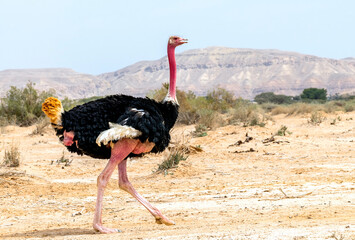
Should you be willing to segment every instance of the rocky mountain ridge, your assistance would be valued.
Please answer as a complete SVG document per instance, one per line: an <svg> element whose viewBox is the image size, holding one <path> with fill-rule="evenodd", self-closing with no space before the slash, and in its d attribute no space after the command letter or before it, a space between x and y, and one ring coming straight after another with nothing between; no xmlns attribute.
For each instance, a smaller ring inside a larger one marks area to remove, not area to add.
<svg viewBox="0 0 355 240"><path fill-rule="evenodd" d="M199 95L205 95L209 90L219 87L225 88L235 94L235 96L251 99L256 95L263 92L271 91L278 94L299 95L304 89L309 87L326 88L330 94L341 93L355 93L355 58L349 58L338 60L291 52L276 50L241 49L220 47L210 47L202 49L189 50L176 55L178 72L177 77L177 84L178 88L186 91L190 90ZM120 93L138 96L145 96L149 90L153 90L158 88L169 79L169 68L166 56L154 61L142 61L113 72L100 74L96 76L78 73L69 69L45 69L11 70L0 71L0 96L12 85L23 86L30 80L35 83L38 89L45 89L54 88L60 97L79 98L97 95L107 95Z"/></svg>

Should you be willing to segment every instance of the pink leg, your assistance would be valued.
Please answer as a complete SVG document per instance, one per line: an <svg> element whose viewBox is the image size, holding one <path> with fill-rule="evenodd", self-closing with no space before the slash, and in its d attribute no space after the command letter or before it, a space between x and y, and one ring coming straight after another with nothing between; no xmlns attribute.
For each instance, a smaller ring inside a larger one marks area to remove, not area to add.
<svg viewBox="0 0 355 240"><path fill-rule="evenodd" d="M131 194L134 197L154 216L156 220L156 223L161 224L163 223L167 225L172 225L176 224L172 221L171 221L160 212L157 208L153 206L143 197L137 192L129 181L127 176L126 167L127 160L126 159L121 162L120 162L118 166L119 174L119 187L124 190Z"/></svg>
<svg viewBox="0 0 355 240"><path fill-rule="evenodd" d="M97 199L93 224L93 228L98 231L102 233L112 233L117 232L117 230L104 227L102 223L102 206L104 191L113 172L117 165L129 155L134 149L138 143L138 140L130 139L123 139L116 143L113 148L111 153L111 157L105 168L99 176L98 175L97 184L98 188Z"/></svg>

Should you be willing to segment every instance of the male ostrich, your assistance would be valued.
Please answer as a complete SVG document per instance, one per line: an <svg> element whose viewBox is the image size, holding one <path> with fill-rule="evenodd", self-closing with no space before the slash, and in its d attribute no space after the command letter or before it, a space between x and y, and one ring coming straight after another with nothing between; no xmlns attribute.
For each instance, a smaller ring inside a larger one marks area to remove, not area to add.
<svg viewBox="0 0 355 240"><path fill-rule="evenodd" d="M113 233L118 231L102 226L102 206L104 190L114 170L118 165L119 181L119 187L132 195L154 216L158 224L172 225L175 223L166 217L135 190L127 177L126 168L127 158L149 152L161 152L168 146L170 139L170 130L173 126L178 116L178 110L179 106L176 97L176 72L175 47L187 43L187 39L173 36L169 38L167 49L170 71L170 84L168 94L162 102L146 98L139 98L123 95L113 95L78 106L69 111L64 111L59 100L52 97L46 99L42 106L42 110L50 118L51 123L60 139L69 151L82 155L88 155L95 158L109 159L108 163L97 179L98 191L93 224L93 228L102 233Z"/></svg>

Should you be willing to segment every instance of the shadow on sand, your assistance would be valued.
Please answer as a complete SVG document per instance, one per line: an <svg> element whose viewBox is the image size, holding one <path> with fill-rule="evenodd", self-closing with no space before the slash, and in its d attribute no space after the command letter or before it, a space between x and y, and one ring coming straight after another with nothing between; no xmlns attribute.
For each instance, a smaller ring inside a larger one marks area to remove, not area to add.
<svg viewBox="0 0 355 240"><path fill-rule="evenodd" d="M1 235L0 233L0 239L19 238L24 238L24 239L28 238L32 238L53 237L60 236L81 235L87 235L100 234L95 231L95 230L75 228L61 228L57 229L37 230L33 230L26 232L18 233L6 235Z"/></svg>

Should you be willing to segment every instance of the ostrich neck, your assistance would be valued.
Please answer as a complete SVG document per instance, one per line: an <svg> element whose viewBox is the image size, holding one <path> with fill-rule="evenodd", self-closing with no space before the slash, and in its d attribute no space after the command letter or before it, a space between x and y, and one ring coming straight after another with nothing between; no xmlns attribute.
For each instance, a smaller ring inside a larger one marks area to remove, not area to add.
<svg viewBox="0 0 355 240"><path fill-rule="evenodd" d="M176 68L175 51L175 47L168 44L167 52L168 56L170 73L170 80L168 96L173 99L176 100Z"/></svg>

